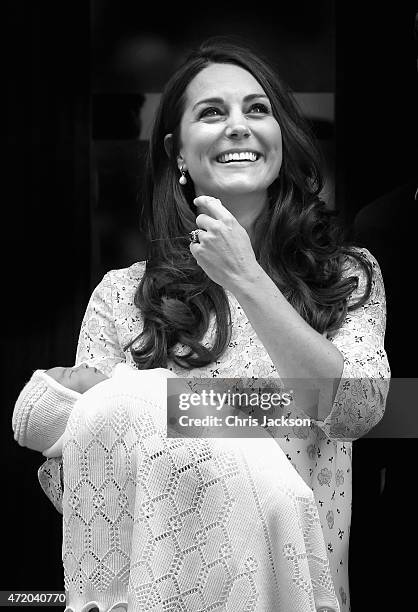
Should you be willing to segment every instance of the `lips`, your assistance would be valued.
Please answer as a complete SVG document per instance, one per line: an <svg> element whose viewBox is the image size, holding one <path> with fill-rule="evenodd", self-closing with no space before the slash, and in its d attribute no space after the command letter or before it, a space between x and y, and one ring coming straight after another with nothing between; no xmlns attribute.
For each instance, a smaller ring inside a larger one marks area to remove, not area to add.
<svg viewBox="0 0 418 612"><path fill-rule="evenodd" d="M260 157L260 153L253 151L229 151L231 152L220 153L216 158L216 162L225 164L233 162L253 162L257 161Z"/></svg>

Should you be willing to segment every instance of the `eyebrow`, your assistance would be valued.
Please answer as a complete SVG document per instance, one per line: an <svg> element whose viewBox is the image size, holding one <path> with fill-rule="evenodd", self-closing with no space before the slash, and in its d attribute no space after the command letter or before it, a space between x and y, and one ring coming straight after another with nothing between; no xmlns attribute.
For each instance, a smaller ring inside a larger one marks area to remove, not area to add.
<svg viewBox="0 0 418 612"><path fill-rule="evenodd" d="M204 104L208 103L217 104L224 104L224 99L217 97L212 97L214 98L209 98L202 100L199 101L194 105L193 110L198 106ZM261 94L250 94L244 97L243 100L245 102L249 102L255 99L258 99L263 98L267 100L269 100L267 96L264 94L259 93Z"/></svg>

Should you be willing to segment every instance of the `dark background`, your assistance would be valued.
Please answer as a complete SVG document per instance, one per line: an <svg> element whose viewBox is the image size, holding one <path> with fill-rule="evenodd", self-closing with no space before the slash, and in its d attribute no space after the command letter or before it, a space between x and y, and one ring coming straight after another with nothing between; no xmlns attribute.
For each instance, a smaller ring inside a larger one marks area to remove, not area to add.
<svg viewBox="0 0 418 612"><path fill-rule="evenodd" d="M273 60L289 85L297 92L335 92L336 124L314 123L335 179L335 205L349 230L359 209L412 181L416 164L417 42L414 38L414 6L407 2L392 4L323 1L276 3L275 8L260 4L223 6L218 3L205 4L198 10L182 2L161 9L137 2L51 3L9 2L5 58L7 106L5 118L7 133L5 187L3 195L3 347L2 472L4 478L2 512L5 558L0 589L63 589L61 558L61 519L42 492L35 476L42 459L37 453L17 446L11 433L11 418L15 397L34 369L73 363L80 322L92 289L107 269L125 266L144 255L145 243L138 231L137 204L140 197L141 161L147 142L139 140L138 110L144 92L157 92L189 46L211 34L240 34ZM362 439L353 444L353 515L350 563L352 610L357 611L409 604L413 584L412 569L406 561L408 550L416 549L412 505L408 495L416 479L416 439ZM415 226L408 188L402 198L392 197L390 231L377 241L373 221L379 226L379 209L361 239L385 265L384 278L399 280L391 297L396 316L388 320L388 339L394 376L415 377L414 299L410 297L414 270L413 233Z"/></svg>

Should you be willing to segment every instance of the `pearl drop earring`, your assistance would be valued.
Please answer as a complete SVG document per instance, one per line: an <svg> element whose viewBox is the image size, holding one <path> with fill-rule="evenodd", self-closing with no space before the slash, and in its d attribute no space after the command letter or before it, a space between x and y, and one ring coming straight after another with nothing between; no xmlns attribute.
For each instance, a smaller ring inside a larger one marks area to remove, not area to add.
<svg viewBox="0 0 418 612"><path fill-rule="evenodd" d="M179 183L184 186L185 185L187 184L187 179L183 167L180 169L181 175L179 179Z"/></svg>

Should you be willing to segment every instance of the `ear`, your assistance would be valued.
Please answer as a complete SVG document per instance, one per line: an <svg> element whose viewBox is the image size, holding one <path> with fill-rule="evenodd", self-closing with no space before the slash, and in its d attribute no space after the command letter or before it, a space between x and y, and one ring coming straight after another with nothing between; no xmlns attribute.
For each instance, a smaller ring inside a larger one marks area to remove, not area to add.
<svg viewBox="0 0 418 612"><path fill-rule="evenodd" d="M170 134L167 134L164 138L164 147L168 157L171 159L173 154L173 136L170 132Z"/></svg>
<svg viewBox="0 0 418 612"><path fill-rule="evenodd" d="M174 151L173 148L173 135L171 134L167 134L164 138L164 147L166 152L169 159L172 159ZM184 166L184 160L182 156L178 155L176 159L179 170Z"/></svg>

